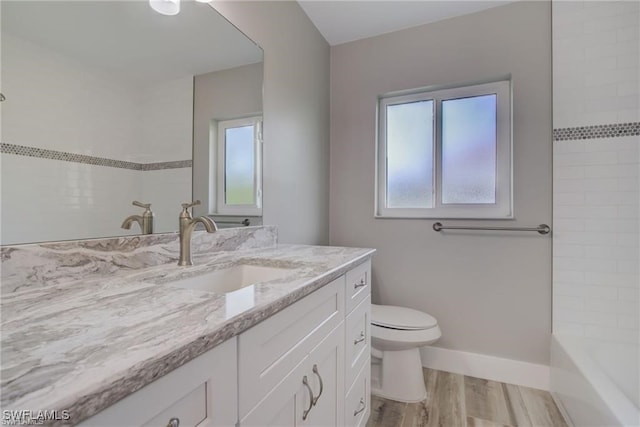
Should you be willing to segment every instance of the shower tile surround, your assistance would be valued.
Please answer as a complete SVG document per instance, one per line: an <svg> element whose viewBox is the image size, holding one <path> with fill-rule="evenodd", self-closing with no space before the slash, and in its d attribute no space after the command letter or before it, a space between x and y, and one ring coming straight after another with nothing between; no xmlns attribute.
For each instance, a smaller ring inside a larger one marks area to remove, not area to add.
<svg viewBox="0 0 640 427"><path fill-rule="evenodd" d="M636 343L640 341L640 279L638 268L640 257L640 113L639 20L640 4L636 2L569 2L553 1L554 83L554 152L553 327L554 333Z"/></svg>
<svg viewBox="0 0 640 427"><path fill-rule="evenodd" d="M1 404L4 409L69 410L74 425L215 346L247 329L331 281L370 257L374 250L366 249L293 245L277 245L277 227L266 226L221 230L213 234L197 231L192 238L195 267L181 268L176 267L179 246L177 234L169 234L2 247L2 363L0 379L3 392ZM254 307L238 313L226 307L225 296L164 286L168 282L230 266L241 262L292 269L292 273L284 278L255 286Z"/></svg>
<svg viewBox="0 0 640 427"><path fill-rule="evenodd" d="M554 333L575 335L601 339L616 339L638 343L640 334L638 314L640 279L638 272L640 219L639 210L640 187L638 180L640 145L638 137L618 137L554 142Z"/></svg>
<svg viewBox="0 0 640 427"><path fill-rule="evenodd" d="M180 204L190 198L192 179L192 159L184 160L149 162L135 162L36 147L5 143L0 143L0 154L4 181L2 185L3 201L11 209L4 209L2 217L2 245L31 242L92 238L105 236L134 235L142 232L136 223L127 231L119 226L128 215L139 213L139 208L130 205L133 200L150 203L154 214L154 231L159 232L175 231ZM42 208L46 207L47 224L41 221ZM20 188L14 184L20 178Z"/></svg>
<svg viewBox="0 0 640 427"><path fill-rule="evenodd" d="M128 215L141 213L141 209L131 206L133 199L152 204L155 215L154 231L176 231L180 204L189 201L192 192L191 185L193 78L189 76L161 82L152 81L133 83L48 48L2 31L3 91L8 96L2 107L3 122L0 149L2 173L1 245L140 234L140 229L136 223L127 231L119 227Z"/></svg>

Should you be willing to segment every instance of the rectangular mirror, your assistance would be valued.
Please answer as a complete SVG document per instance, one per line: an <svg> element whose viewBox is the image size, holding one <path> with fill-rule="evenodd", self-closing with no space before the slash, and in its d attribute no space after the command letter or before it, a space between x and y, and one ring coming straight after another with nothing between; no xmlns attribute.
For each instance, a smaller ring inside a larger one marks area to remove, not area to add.
<svg viewBox="0 0 640 427"><path fill-rule="evenodd" d="M150 205L154 215L154 233L176 231L181 203L200 198L203 203L194 214L225 214L218 218L222 226L241 226L246 216L260 217L260 203L263 51L208 4L182 0L179 14L172 16L157 14L146 1L79 2L75 1L1 1L2 93L6 98L1 104L1 245L140 234L144 208L132 205L133 200ZM219 157L218 123L250 119L255 123L250 142L227 142L226 162ZM247 210L225 210L216 200L240 201ZM130 230L120 227L128 217ZM234 194L219 195L232 189Z"/></svg>

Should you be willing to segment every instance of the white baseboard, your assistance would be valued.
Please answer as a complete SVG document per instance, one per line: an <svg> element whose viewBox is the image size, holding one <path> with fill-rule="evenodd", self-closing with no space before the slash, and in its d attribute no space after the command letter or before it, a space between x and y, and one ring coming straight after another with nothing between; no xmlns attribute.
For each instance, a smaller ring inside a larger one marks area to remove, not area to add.
<svg viewBox="0 0 640 427"><path fill-rule="evenodd" d="M435 347L422 347L421 351L422 363L424 367L507 383L549 391L550 387L550 370L549 366L475 353L466 352Z"/></svg>
<svg viewBox="0 0 640 427"><path fill-rule="evenodd" d="M568 426L569 427L575 427L575 425L572 420L562 401L557 395L557 394L552 391L550 393L554 402L564 419Z"/></svg>

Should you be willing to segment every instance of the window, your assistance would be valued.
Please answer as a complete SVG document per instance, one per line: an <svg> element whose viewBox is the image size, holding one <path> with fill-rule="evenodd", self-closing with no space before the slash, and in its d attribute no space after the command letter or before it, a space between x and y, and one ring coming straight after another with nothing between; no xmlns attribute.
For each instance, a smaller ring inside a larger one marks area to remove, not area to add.
<svg viewBox="0 0 640 427"><path fill-rule="evenodd" d="M378 131L376 217L423 218L512 218L511 125L511 93L509 80L490 83L380 97L378 108Z"/></svg>
<svg viewBox="0 0 640 427"><path fill-rule="evenodd" d="M217 122L217 165L216 170L217 192L217 213L229 215L261 215L261 117L245 118Z"/></svg>

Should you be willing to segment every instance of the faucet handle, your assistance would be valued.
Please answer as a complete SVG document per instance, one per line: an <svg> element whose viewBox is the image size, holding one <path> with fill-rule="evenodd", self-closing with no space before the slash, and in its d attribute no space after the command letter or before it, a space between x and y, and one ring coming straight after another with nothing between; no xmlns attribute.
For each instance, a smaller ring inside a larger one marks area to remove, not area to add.
<svg viewBox="0 0 640 427"><path fill-rule="evenodd" d="M202 204L200 200L196 200L190 203L184 203L181 205L184 210L188 209L194 206Z"/></svg>
<svg viewBox="0 0 640 427"><path fill-rule="evenodd" d="M132 205L146 209L149 209L151 206L151 204L145 204L138 201L134 201L133 200Z"/></svg>

